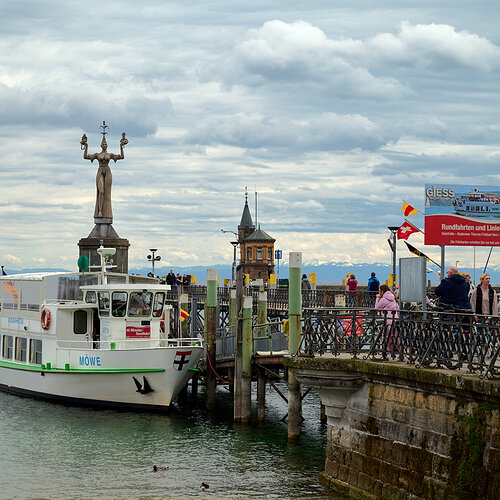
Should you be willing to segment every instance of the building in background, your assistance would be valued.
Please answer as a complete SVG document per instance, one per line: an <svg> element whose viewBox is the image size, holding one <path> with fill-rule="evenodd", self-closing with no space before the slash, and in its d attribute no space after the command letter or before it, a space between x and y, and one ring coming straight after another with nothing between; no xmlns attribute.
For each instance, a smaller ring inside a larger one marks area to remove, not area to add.
<svg viewBox="0 0 500 500"><path fill-rule="evenodd" d="M276 240L259 227L257 229L253 223L248 204L248 200L247 193L245 193L245 203L241 220L238 229L238 241L240 249L240 264L244 273L249 275L250 280L261 279L268 280L270 274L274 274L274 244Z"/></svg>

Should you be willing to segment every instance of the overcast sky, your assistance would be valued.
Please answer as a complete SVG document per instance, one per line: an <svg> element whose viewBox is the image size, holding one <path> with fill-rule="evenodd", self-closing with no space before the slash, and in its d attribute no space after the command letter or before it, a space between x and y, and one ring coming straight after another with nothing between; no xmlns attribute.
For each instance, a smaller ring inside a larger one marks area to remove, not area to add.
<svg viewBox="0 0 500 500"><path fill-rule="evenodd" d="M79 142L84 131L88 135L89 153L100 152L99 126L104 119L109 126L108 150L117 154L122 131L129 140L124 159L112 165L114 229L130 242L129 265L147 264L148 248L156 247L164 265L209 265L232 262L231 234L219 230L236 230L243 210L245 185L254 221L254 191L258 190L258 221L287 257L289 251L303 251L303 261L391 262L387 226L401 225L403 199L423 211L425 183L500 185L500 41L498 1L335 1L158 1L20 1L3 3L0 31L0 264L13 269L41 266L75 268L78 255L77 241L93 230L96 164L83 159ZM448 247L448 264L472 265L473 249ZM438 260L440 248L423 246L423 235L412 235L408 241ZM421 214L408 219L423 229ZM485 260L486 248L477 252L477 260ZM400 256L411 256L399 242Z"/></svg>

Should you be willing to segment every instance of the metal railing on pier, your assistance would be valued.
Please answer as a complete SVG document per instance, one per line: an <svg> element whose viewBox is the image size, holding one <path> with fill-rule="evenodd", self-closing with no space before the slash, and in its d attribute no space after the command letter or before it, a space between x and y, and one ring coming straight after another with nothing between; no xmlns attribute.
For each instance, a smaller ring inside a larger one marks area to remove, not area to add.
<svg viewBox="0 0 500 500"><path fill-rule="evenodd" d="M447 368L453 370L464 367L471 373L478 373L482 377L500 377L500 365L498 361L500 350L500 317L474 315L470 312L446 311L398 311L398 317L393 317L391 311L380 310L315 308L303 310L303 334L298 355L314 356L329 353L336 356L346 352L354 358L403 361L419 367Z"/></svg>
<svg viewBox="0 0 500 500"><path fill-rule="evenodd" d="M361 307L373 307L375 303L375 298L376 292L369 292L362 290L352 293L346 291L344 287L333 287L313 290L302 290L302 302L304 307L340 307L344 306ZM288 310L289 292L287 287L283 288L265 288L267 295L267 302L268 308L283 310ZM206 286L200 285L191 285L175 288L167 292L167 301L178 301L180 294L187 294L189 298L196 297L202 302L206 296L207 291ZM220 303L229 304L231 288L225 286L217 288L217 296ZM254 308L258 304L260 289L257 287L245 287L244 295L252 296Z"/></svg>

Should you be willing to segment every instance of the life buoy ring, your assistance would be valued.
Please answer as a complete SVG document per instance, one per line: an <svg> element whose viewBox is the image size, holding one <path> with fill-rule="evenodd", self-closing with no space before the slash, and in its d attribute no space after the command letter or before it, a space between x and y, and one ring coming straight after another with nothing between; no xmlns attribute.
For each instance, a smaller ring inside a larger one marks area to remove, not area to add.
<svg viewBox="0 0 500 500"><path fill-rule="evenodd" d="M43 330L47 330L50 328L51 318L51 313L49 309L46 308L42 310L41 317L41 326Z"/></svg>
<svg viewBox="0 0 500 500"><path fill-rule="evenodd" d="M163 311L162 318L160 322L160 329L164 334L165 330L165 326L164 322L165 318L165 311Z"/></svg>

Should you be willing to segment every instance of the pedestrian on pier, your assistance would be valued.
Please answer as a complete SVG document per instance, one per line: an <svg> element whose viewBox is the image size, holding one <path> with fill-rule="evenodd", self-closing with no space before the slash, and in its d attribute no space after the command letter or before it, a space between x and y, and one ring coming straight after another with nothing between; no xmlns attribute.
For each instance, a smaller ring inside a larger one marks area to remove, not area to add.
<svg viewBox="0 0 500 500"><path fill-rule="evenodd" d="M357 285L358 283L356 279L354 274L350 274L350 278L347 282L348 294L348 307L355 307L357 304L356 298L357 296Z"/></svg>
<svg viewBox="0 0 500 500"><path fill-rule="evenodd" d="M484 272L480 277L478 286L474 288L471 297L471 304L473 311L478 314L498 316L498 297L496 291L491 287L490 280L490 275Z"/></svg>
<svg viewBox="0 0 500 500"><path fill-rule="evenodd" d="M390 352L399 346L398 342L395 336L395 331L393 325L393 319L397 319L399 316L399 307L396 296L386 284L380 285L380 290L376 297L375 308L381 310L387 311L384 315L384 337L387 342L387 350Z"/></svg>
<svg viewBox="0 0 500 500"><path fill-rule="evenodd" d="M447 271L447 275L435 289L435 293L440 299L440 305L445 306L450 306L461 309L471 309L471 305L469 299L469 289L470 287L468 281L458 273L458 269L454 266L450 266Z"/></svg>
<svg viewBox="0 0 500 500"><path fill-rule="evenodd" d="M171 286L174 287L176 286L176 277L173 271L171 269L166 278L166 283Z"/></svg>
<svg viewBox="0 0 500 500"><path fill-rule="evenodd" d="M306 274L303 274L301 281L301 287L302 291L306 291L311 289L311 287L310 283Z"/></svg>
<svg viewBox="0 0 500 500"><path fill-rule="evenodd" d="M2 264L1 269L1 275L3 276L7 276L7 274L4 269L4 267Z"/></svg>
<svg viewBox="0 0 500 500"><path fill-rule="evenodd" d="M368 281L367 291L368 293L368 304L371 309L375 306L376 298L377 295L379 291L380 283L377 277L375 272L372 272L371 275L370 279Z"/></svg>

